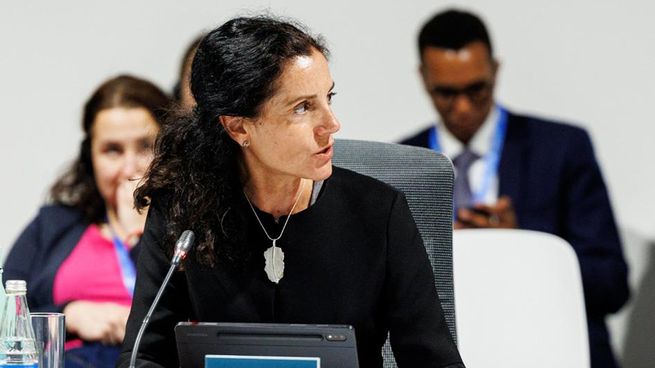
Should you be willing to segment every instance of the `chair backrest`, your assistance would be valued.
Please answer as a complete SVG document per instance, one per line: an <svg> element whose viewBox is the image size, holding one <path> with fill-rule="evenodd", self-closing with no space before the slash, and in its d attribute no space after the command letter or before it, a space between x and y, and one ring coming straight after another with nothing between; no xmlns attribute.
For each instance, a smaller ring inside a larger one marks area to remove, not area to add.
<svg viewBox="0 0 655 368"><path fill-rule="evenodd" d="M525 230L476 229L472 230L455 230L453 237L454 275L458 345L461 356L468 368L485 367L559 367L584 368L590 366L589 349L584 298L578 260L572 248L565 240L550 234Z"/></svg>
<svg viewBox="0 0 655 368"><path fill-rule="evenodd" d="M423 148L387 143L341 139L336 142L333 164L375 178L393 186L404 193L422 238L431 262L440 299L447 323L454 340L456 338L452 264L452 206L453 170L450 160L435 151ZM395 367L395 362L387 341L383 353L386 367Z"/></svg>

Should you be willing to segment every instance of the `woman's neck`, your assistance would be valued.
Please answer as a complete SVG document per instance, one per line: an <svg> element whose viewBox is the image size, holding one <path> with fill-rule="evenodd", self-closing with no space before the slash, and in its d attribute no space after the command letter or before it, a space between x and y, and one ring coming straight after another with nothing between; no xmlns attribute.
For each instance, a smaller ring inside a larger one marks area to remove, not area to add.
<svg viewBox="0 0 655 368"><path fill-rule="evenodd" d="M107 205L106 216L106 222L102 228L102 235L106 238L110 240L112 239L114 234L120 239L124 239L126 235L119 222L117 213L114 208Z"/></svg>
<svg viewBox="0 0 655 368"><path fill-rule="evenodd" d="M276 176L251 175L245 180L244 189L244 193L253 204L262 211L270 214L277 219L282 216L287 216L293 207L293 213L297 213L307 208L310 200L312 188L312 180L308 179ZM299 203L294 207L296 201Z"/></svg>

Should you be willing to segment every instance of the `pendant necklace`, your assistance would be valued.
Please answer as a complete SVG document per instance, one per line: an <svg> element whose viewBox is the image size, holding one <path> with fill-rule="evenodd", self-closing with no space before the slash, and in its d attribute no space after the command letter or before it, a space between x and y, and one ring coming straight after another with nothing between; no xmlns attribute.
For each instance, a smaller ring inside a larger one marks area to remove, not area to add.
<svg viewBox="0 0 655 368"><path fill-rule="evenodd" d="M244 195L249 205L266 236L272 243L272 246L267 249L264 253L265 263L265 272L269 280L277 284L278 284L284 275L284 252L276 246L276 242L282 237L290 218L303 192L304 184L301 184L301 189L287 217L280 233L276 238L273 238L269 235L262 222L257 214L244 189Z"/></svg>

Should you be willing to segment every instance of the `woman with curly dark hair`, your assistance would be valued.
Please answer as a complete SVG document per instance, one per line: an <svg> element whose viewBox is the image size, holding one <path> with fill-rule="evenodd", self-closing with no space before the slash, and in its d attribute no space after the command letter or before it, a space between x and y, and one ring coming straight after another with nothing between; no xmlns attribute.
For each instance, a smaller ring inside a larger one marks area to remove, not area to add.
<svg viewBox="0 0 655 368"><path fill-rule="evenodd" d="M5 265L5 279L22 279L27 281L29 305L32 311L59 311L65 314L67 332L66 367L107 367L114 366L124 334L134 286L136 254L140 248L136 246L145 224L146 211L139 213L134 207L133 193L139 180L144 174L153 157L154 140L170 106L169 98L157 87L148 81L130 76L122 75L108 80L98 87L84 106L82 126L84 133L79 156L67 171L55 182L50 192L51 204L41 208L37 216L19 237L8 256Z"/></svg>
<svg viewBox="0 0 655 368"><path fill-rule="evenodd" d="M164 128L156 146L154 160L145 184L136 191L139 206L151 206L138 268L137 287L119 365L126 367L141 323L169 267L173 242L184 229L193 229L198 243L185 262L183 272L175 273L150 321L137 357L141 363L170 367L179 366L173 331L178 321L266 322L353 325L356 332L360 367L382 367L381 348L389 331L399 367L456 367L462 362L450 336L439 303L427 255L402 193L376 180L332 166L334 135L341 127L330 108L335 86L329 71L325 46L295 25L268 17L234 18L206 35L199 45L192 66L191 89L197 103L193 114Z"/></svg>

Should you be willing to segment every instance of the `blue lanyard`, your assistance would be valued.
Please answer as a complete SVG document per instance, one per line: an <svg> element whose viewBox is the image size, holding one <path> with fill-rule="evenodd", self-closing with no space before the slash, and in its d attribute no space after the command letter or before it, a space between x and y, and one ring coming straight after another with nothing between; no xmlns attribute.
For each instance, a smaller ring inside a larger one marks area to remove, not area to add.
<svg viewBox="0 0 655 368"><path fill-rule="evenodd" d="M483 156L485 166L484 175L479 189L473 193L473 199L475 203L483 203L486 194L490 191L492 180L497 174L499 166L501 153L505 138L507 129L507 112L503 107L496 105L497 116L496 127L492 142L491 150ZM436 126L433 126L428 133L428 147L438 152L442 151L439 141Z"/></svg>
<svg viewBox="0 0 655 368"><path fill-rule="evenodd" d="M136 269L134 263L130 257L128 249L122 241L117 235L109 223L109 221L107 221L112 237L112 241L118 261L124 286L131 297L134 295L134 291L136 278Z"/></svg>

